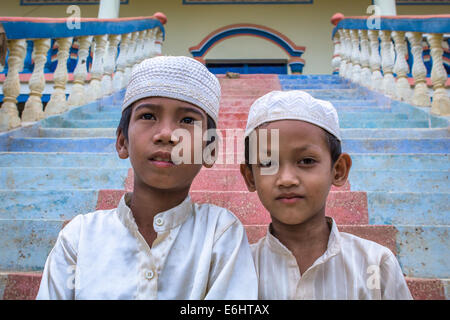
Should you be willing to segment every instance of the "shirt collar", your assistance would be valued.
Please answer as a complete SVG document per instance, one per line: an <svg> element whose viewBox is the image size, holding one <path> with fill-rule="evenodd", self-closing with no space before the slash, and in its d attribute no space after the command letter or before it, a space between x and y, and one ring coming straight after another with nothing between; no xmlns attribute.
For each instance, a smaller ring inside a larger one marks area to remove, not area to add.
<svg viewBox="0 0 450 320"><path fill-rule="evenodd" d="M327 260L341 252L341 237L334 219L330 217L326 217L326 221L331 228L327 246L326 252L314 262L313 266L319 264L326 262ZM269 224L266 235L265 240L266 243L271 250L278 253L292 257L294 257L290 250L283 245L271 232L272 225Z"/></svg>
<svg viewBox="0 0 450 320"><path fill-rule="evenodd" d="M153 220L153 227L156 232L163 232L174 228L178 226L184 222L193 212L193 208L190 196L188 195L181 203L174 207L165 211L156 214ZM130 206L131 199L132 193L126 193L121 199L117 208L119 218L124 225L129 228L136 231L138 229L133 215Z"/></svg>

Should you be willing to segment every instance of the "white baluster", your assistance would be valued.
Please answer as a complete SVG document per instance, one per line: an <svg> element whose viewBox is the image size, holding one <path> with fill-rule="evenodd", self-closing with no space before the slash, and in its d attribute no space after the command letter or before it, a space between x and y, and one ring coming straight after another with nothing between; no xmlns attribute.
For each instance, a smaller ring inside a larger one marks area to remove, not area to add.
<svg viewBox="0 0 450 320"><path fill-rule="evenodd" d="M383 77L380 70L381 66L381 59L379 51L379 39L378 41L379 32L376 30L369 30L368 35L370 44L371 52L369 61L372 74L371 73L370 85L370 89L381 92L382 88Z"/></svg>
<svg viewBox="0 0 450 320"><path fill-rule="evenodd" d="M144 45L144 39L146 36L147 31L145 30L139 32L137 43L136 57L135 64L137 64L144 60L145 56Z"/></svg>
<svg viewBox="0 0 450 320"><path fill-rule="evenodd" d="M356 83L360 83L361 71L360 58L359 37L358 30L354 29L353 28L350 32L352 44L352 54L351 59L353 64L351 80Z"/></svg>
<svg viewBox="0 0 450 320"><path fill-rule="evenodd" d="M395 86L395 79L393 75L394 60L392 54L392 50L391 31L387 30L380 31L381 45L381 53L383 73L384 75L382 85L382 89L384 94L394 99L397 97Z"/></svg>
<svg viewBox="0 0 450 320"><path fill-rule="evenodd" d="M423 61L422 33L416 32L408 33L408 38L410 42L411 47L411 51L413 55L413 62L412 73L415 81L414 88L413 97L411 103L417 106L425 107L429 107L431 104L431 100L428 94L428 88L426 83L426 79L427 71Z"/></svg>
<svg viewBox="0 0 450 320"><path fill-rule="evenodd" d="M23 62L21 61L25 58L26 50L26 43L25 39L20 39L16 40L8 40L7 45L9 52L9 56L7 61L8 65L8 73L3 84L3 92L4 96L3 103L0 109L0 131L6 131L20 126L21 124L17 107L17 98L20 93L20 85L19 70Z"/></svg>
<svg viewBox="0 0 450 320"><path fill-rule="evenodd" d="M339 68L341 63L341 59L340 52L341 52L340 47L340 37L339 33L335 33L334 37L333 38L334 50L333 57L331 63L333 71L333 73L339 73Z"/></svg>
<svg viewBox="0 0 450 320"><path fill-rule="evenodd" d="M432 60L433 62L431 74L431 79L433 86L433 99L430 112L437 115L448 116L450 115L450 99L445 88L445 84L448 78L446 71L443 65L443 61L442 57L443 53L442 40L443 36L444 35L440 34L433 33L428 36L428 43L430 44Z"/></svg>
<svg viewBox="0 0 450 320"><path fill-rule="evenodd" d="M347 53L348 61L346 71L346 75L345 77L350 80L352 77L353 68L352 53L353 50L352 43L350 35L350 30L344 30L345 37L347 45Z"/></svg>
<svg viewBox="0 0 450 320"><path fill-rule="evenodd" d="M145 35L144 35L142 51L142 60L144 60L148 58L148 53L150 45L151 37L151 29L147 29L149 30L145 30Z"/></svg>
<svg viewBox="0 0 450 320"><path fill-rule="evenodd" d="M107 35L98 35L94 37L95 47L94 54L91 71L91 77L88 89L87 98L89 102L94 101L102 97L102 93L101 82L103 76L104 68L103 59L105 51L107 40Z"/></svg>
<svg viewBox="0 0 450 320"><path fill-rule="evenodd" d="M103 96L107 96L112 94L113 92L112 79L112 75L115 69L116 65L117 47L120 40L120 35L109 35L109 44L108 48L107 53L104 60L104 74L102 80Z"/></svg>
<svg viewBox="0 0 450 320"><path fill-rule="evenodd" d="M359 33L360 33L361 53L360 58L361 66L361 70L360 83L366 87L370 87L371 85L371 75L372 75L371 71L369 67L370 66L369 61L370 56L369 53L369 46L368 35L367 30L360 30Z"/></svg>
<svg viewBox="0 0 450 320"><path fill-rule="evenodd" d="M117 69L113 79L113 89L116 93L117 92L124 88L123 87L124 77L124 72L127 65L127 53L129 49L129 41L131 36L131 32L126 34L122 34L121 37L120 50L119 55L117 61Z"/></svg>
<svg viewBox="0 0 450 320"><path fill-rule="evenodd" d="M89 49L91 45L93 36L83 36L78 39L79 44L78 55L78 59L76 67L73 73L74 80L71 93L68 99L68 106L72 108L78 106L88 103L88 101L86 98L85 83L87 75L87 58L89 54Z"/></svg>
<svg viewBox="0 0 450 320"><path fill-rule="evenodd" d="M50 99L45 108L45 116L53 115L62 113L68 110L66 98L66 85L68 78L67 62L69 55L69 50L71 46L73 37L68 38L60 38L56 40L57 46L58 46L57 59L58 59L57 66L55 70L53 78L54 84L54 90L51 95Z"/></svg>
<svg viewBox="0 0 450 320"><path fill-rule="evenodd" d="M407 48L405 37L405 32L395 31L392 35L395 45L396 58L394 67L394 71L397 77L396 85L396 89L398 98L404 101L410 101L412 91L409 83L407 77L408 72L409 74L409 67L406 60Z"/></svg>
<svg viewBox="0 0 450 320"><path fill-rule="evenodd" d="M155 29L149 29L147 35L145 51L145 59L150 58L152 57L152 53L155 39L154 30Z"/></svg>
<svg viewBox="0 0 450 320"><path fill-rule="evenodd" d="M51 40L49 39L36 39L34 43L33 55L34 59L34 69L29 81L30 94L25 104L22 116L22 124L29 122L34 122L44 118L43 105L41 99L45 86L44 66L47 60L47 53L50 48Z"/></svg>
<svg viewBox="0 0 450 320"><path fill-rule="evenodd" d="M155 28L157 29L155 45L155 50L156 54L154 55L158 56L162 54L162 50L163 34L160 28Z"/></svg>
<svg viewBox="0 0 450 320"><path fill-rule="evenodd" d="M347 49L345 39L345 35L343 29L339 29L338 32L340 36L341 46L341 51L340 49L341 55L341 63L339 69L339 76L344 78L347 70L348 64Z"/></svg>
<svg viewBox="0 0 450 320"><path fill-rule="evenodd" d="M125 88L127 85L131 75L131 70L134 65L134 61L136 45L136 41L138 36L138 32L133 32L130 39L129 46L129 50L127 50L127 55L126 59L127 63L124 74L122 87Z"/></svg>

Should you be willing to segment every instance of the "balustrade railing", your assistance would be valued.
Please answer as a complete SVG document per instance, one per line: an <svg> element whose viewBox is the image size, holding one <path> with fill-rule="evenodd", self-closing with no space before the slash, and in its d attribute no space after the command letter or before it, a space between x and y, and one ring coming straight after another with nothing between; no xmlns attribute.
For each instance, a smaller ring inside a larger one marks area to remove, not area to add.
<svg viewBox="0 0 450 320"><path fill-rule="evenodd" d="M449 44L450 22L450 15L416 16L379 16L345 17L341 14L335 14L331 20L335 27L332 34L334 46L334 52L332 62L333 72L338 74L342 77L398 100L404 101L422 107L431 107L430 113L446 116L450 115L450 100L446 87L450 71L450 67L448 63L450 56ZM425 49L430 52L432 64L428 71L425 63L428 55L424 54ZM431 76L431 91L427 85L427 74ZM429 48L425 45L428 42Z"/></svg>
<svg viewBox="0 0 450 320"><path fill-rule="evenodd" d="M40 18L0 17L0 30L5 29L7 51L1 48L0 52L6 52L5 64L0 66L4 81L0 83L3 93L3 99L0 109L0 131L5 131L37 121L51 115L59 114L77 106L92 102L120 91L126 87L132 67L143 60L161 54L161 45L164 38L164 25L167 19L163 13L157 13L150 17L141 17L110 19L81 18L78 25L74 27L66 18ZM23 69L27 61L31 62L29 67L32 72L28 80L29 92L20 118L17 101L22 86L26 78ZM46 95L50 95L48 102L42 100L48 79L52 79L53 87ZM68 58L75 61L76 66L70 71ZM51 69L50 65L54 63L56 58L56 68ZM51 55L50 49L57 50L56 54ZM29 44L32 44L32 51L28 50ZM75 47L77 52L73 52Z"/></svg>

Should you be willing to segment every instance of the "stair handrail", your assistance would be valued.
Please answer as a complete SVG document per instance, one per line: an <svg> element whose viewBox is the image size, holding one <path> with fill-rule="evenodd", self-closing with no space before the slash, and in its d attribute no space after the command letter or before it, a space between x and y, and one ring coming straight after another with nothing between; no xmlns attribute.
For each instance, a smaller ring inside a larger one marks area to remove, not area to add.
<svg viewBox="0 0 450 320"><path fill-rule="evenodd" d="M133 66L147 58L160 55L165 34L164 24L168 20L163 13L158 12L151 16L108 19L90 18L71 18L13 17L0 17L0 31L4 41L0 42L7 45L0 52L0 72L7 66L7 73L2 85L4 97L0 109L0 131L7 131L22 126L28 125L52 115L60 114L72 108L83 105L114 94L126 87ZM27 41L33 41L33 50L30 59L35 66L28 82L30 92L20 118L17 105L21 84L20 74L27 56ZM48 59L48 54L52 41L57 65L49 78L53 78L53 89L44 110L42 98L46 83L46 76L44 69ZM69 77L67 62L73 46L79 50L75 55L76 65ZM71 83L71 91L67 99L66 95L66 85ZM92 54L92 65L86 63ZM5 65L1 65L1 61L6 61Z"/></svg>
<svg viewBox="0 0 450 320"><path fill-rule="evenodd" d="M345 17L342 13L337 13L330 18L333 25L332 38L334 46L334 51L332 61L333 72L344 78L384 94L393 99L407 102L420 107L431 107L430 113L445 116L450 116L450 100L446 88L448 73L444 67L443 58L444 52L450 55L450 50L443 45L443 40L448 38L450 31L450 14L434 15L368 16L355 16ZM432 61L431 76L432 94L430 97L427 82L427 70L423 58L424 41L428 42ZM409 43L412 58L413 90L408 77L410 67L407 60Z"/></svg>

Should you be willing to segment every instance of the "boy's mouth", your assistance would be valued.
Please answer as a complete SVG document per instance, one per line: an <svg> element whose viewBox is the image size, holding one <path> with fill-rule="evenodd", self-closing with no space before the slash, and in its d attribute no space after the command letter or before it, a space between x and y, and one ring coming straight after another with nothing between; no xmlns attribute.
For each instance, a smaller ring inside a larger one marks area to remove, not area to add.
<svg viewBox="0 0 450 320"><path fill-rule="evenodd" d="M171 160L171 154L167 152L156 152L153 156L149 158L149 161L154 165L159 168L164 168L171 167L175 165Z"/></svg>
<svg viewBox="0 0 450 320"><path fill-rule="evenodd" d="M280 196L276 197L276 200L278 200L286 204L290 204L295 203L299 201L305 197L303 196L292 193L288 193L286 194L281 194Z"/></svg>

